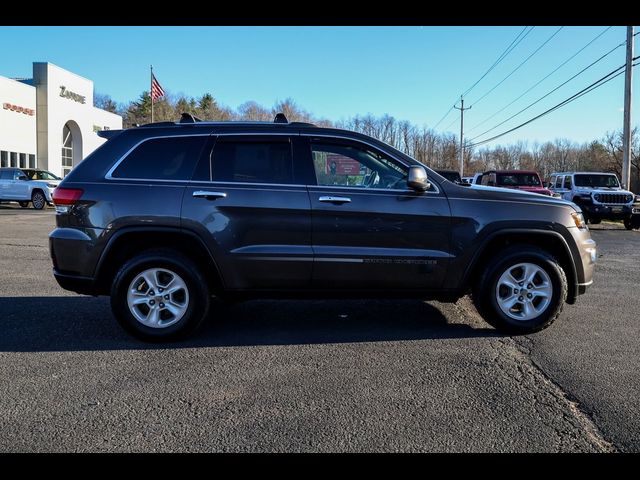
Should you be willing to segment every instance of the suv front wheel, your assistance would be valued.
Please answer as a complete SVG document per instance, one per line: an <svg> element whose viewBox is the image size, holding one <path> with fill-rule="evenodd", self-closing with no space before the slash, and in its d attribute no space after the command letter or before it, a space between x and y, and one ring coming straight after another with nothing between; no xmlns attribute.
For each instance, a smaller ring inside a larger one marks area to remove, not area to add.
<svg viewBox="0 0 640 480"><path fill-rule="evenodd" d="M114 315L120 324L131 334L145 341L170 341L180 339L194 332L204 321L209 310L210 298L207 281L194 263L188 258L172 250L154 250L139 255L131 259L119 270L113 282L111 292L111 306Z"/></svg>
<svg viewBox="0 0 640 480"><path fill-rule="evenodd" d="M554 257L538 247L526 245L515 245L504 250L501 254L500 260L486 268L473 292L473 299L477 309L485 320L499 330L510 333L523 334L536 332L549 326L560 314L567 297L568 286L565 273Z"/></svg>

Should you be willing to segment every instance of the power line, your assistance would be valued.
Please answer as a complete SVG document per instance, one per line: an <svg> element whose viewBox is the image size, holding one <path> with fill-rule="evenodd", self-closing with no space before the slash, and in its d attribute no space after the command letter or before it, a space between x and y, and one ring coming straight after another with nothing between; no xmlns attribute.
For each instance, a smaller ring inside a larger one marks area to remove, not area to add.
<svg viewBox="0 0 640 480"><path fill-rule="evenodd" d="M514 73L518 70L553 38L565 27L561 26L549 37L532 53L513 70L505 77L492 88L474 102L473 105L476 104L487 96L492 92L505 81Z"/></svg>
<svg viewBox="0 0 640 480"><path fill-rule="evenodd" d="M435 130L440 123L448 116L450 112L454 109L455 103L454 103L441 119L437 122L433 128Z"/></svg>
<svg viewBox="0 0 640 480"><path fill-rule="evenodd" d="M552 71L512 101L493 114L474 126L467 131L471 132L496 116L532 90L549 77L574 58L588 47L609 30L613 26L609 26L571 56Z"/></svg>
<svg viewBox="0 0 640 480"><path fill-rule="evenodd" d="M529 26L525 26L511 43L505 50L484 74L470 87L461 95L465 96L489 73L515 48L535 27L531 27L529 31L519 40L518 39Z"/></svg>
<svg viewBox="0 0 640 480"><path fill-rule="evenodd" d="M621 46L626 43L626 41L621 43L606 53L586 67L547 93L516 113L509 117L505 120L499 123L493 127L474 137L470 140L472 141L494 130L505 123L524 112L550 95L568 83L605 58L612 53Z"/></svg>
<svg viewBox="0 0 640 480"><path fill-rule="evenodd" d="M463 95L463 96L467 94L472 89L494 68L532 31L536 27L532 27L526 32L527 33L518 40L522 33L530 27L525 26L507 48L499 57L484 75L469 88L467 90ZM451 113L455 107L455 101L454 103L438 122L433 126L434 131L440 123Z"/></svg>
<svg viewBox="0 0 640 480"><path fill-rule="evenodd" d="M453 120L448 126L444 128L444 131L446 131L458 120L457 115ZM452 108L456 107L455 106L455 103L454 106Z"/></svg>
<svg viewBox="0 0 640 480"><path fill-rule="evenodd" d="M624 73L625 64L624 64L582 90L542 113L521 124L502 133L485 140L467 145L466 148L469 148L490 142L505 135L525 126L563 106L600 87ZM631 65L634 67L640 63L640 62ZM632 60L635 60L640 57L636 57Z"/></svg>

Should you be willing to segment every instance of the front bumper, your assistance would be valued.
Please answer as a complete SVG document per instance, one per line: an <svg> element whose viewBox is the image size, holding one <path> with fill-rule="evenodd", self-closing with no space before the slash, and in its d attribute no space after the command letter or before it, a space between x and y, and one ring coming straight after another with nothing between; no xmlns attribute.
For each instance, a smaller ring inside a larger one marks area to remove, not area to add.
<svg viewBox="0 0 640 480"><path fill-rule="evenodd" d="M589 217L614 220L621 220L629 217L632 213L632 206L628 205L612 205L589 203L580 205L581 209L586 212Z"/></svg>
<svg viewBox="0 0 640 480"><path fill-rule="evenodd" d="M593 278L595 266L597 259L597 244L591 237L589 229L578 229L576 226L568 229L572 235L574 244L571 249L577 276L575 280L575 288L570 290L571 294L567 300L568 303L574 303L578 295L584 294L589 286L593 283Z"/></svg>

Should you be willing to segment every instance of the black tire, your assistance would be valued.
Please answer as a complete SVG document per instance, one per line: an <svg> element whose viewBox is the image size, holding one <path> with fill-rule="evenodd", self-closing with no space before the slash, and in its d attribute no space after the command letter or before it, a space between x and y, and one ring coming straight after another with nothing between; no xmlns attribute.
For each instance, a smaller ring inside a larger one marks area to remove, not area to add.
<svg viewBox="0 0 640 480"><path fill-rule="evenodd" d="M210 303L210 295L207 281L202 273L191 259L173 250L163 249L145 252L127 261L118 272L113 281L111 291L111 306L113 314L122 327L132 335L144 341L151 342L164 342L182 339L195 332L204 322L208 314ZM155 328L145 325L135 317L129 308L127 298L128 290L131 283L141 272L152 268L159 268L169 270L182 278L188 290L188 299L186 311L180 320L168 326L160 328Z"/></svg>
<svg viewBox="0 0 640 480"><path fill-rule="evenodd" d="M639 223L638 221L639 225L634 226L633 223L630 218L625 218L624 221L624 228L626 228L628 230L632 230L636 228L640 227L640 221Z"/></svg>
<svg viewBox="0 0 640 480"><path fill-rule="evenodd" d="M560 314L566 300L568 291L568 285L565 273L555 258L547 252L535 246L522 244L511 246L502 251L496 261L489 264L473 289L473 301L478 311L486 321L500 331L512 334L526 334L539 331L549 326ZM552 297L546 308L536 317L529 320L519 320L512 318L503 312L498 304L497 284L500 277L510 266L514 266L520 263L531 263L543 269L549 277L552 291Z"/></svg>
<svg viewBox="0 0 640 480"><path fill-rule="evenodd" d="M47 205L46 198L43 192L39 190L35 190L32 194L32 200L31 200L33 208L37 210L41 210L45 207L46 203Z"/></svg>
<svg viewBox="0 0 640 480"><path fill-rule="evenodd" d="M29 201L20 201L18 202L20 206L20 207L25 208L27 208L29 205Z"/></svg>
<svg viewBox="0 0 640 480"><path fill-rule="evenodd" d="M597 225L595 224L600 224L602 220L601 218L590 218L589 220L591 224Z"/></svg>

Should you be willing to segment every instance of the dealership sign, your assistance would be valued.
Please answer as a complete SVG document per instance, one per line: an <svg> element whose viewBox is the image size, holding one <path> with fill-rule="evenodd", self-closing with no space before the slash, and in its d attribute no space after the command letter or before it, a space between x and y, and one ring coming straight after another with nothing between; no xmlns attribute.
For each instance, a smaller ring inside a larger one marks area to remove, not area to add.
<svg viewBox="0 0 640 480"><path fill-rule="evenodd" d="M35 115L35 111L36 110L4 102L6 103L3 103L3 109L25 114L30 116L34 116Z"/></svg>
<svg viewBox="0 0 640 480"><path fill-rule="evenodd" d="M352 158L337 154L328 154L326 158L326 173L336 175L360 175L360 163Z"/></svg>
<svg viewBox="0 0 640 480"><path fill-rule="evenodd" d="M60 86L60 96L66 98L68 98L82 104L86 104L86 97L76 93L69 90L64 86Z"/></svg>

